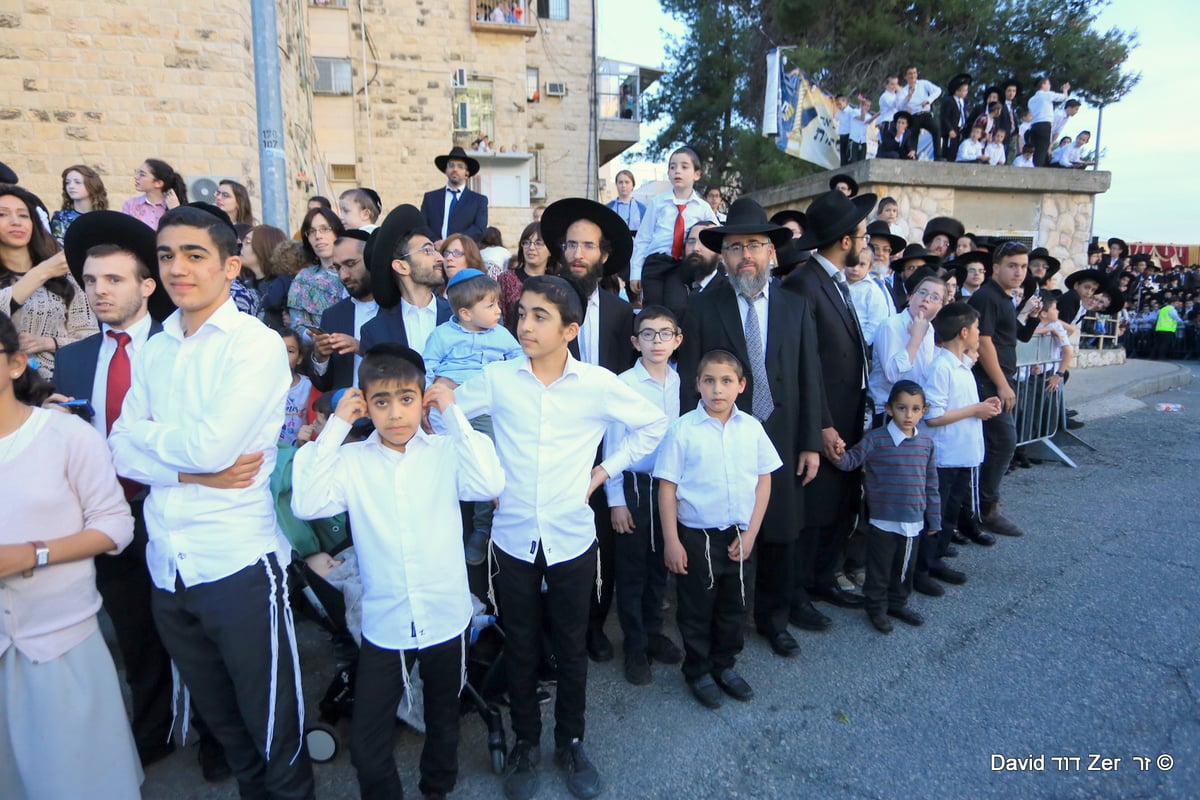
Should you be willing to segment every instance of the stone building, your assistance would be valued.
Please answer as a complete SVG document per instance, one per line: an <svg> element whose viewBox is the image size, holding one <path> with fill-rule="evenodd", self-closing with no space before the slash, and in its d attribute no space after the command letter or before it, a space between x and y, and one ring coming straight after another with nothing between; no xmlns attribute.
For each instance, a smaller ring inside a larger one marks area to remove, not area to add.
<svg viewBox="0 0 1200 800"><path fill-rule="evenodd" d="M595 196L601 131L592 99L597 78L592 2L570 0L276 0L291 224L297 225L309 194L331 196L356 185L375 187L387 206L420 202L421 194L443 182L432 161L456 143L467 149L482 135L492 144L473 187L491 196L491 221L512 241L530 217L530 207L566 195ZM133 194L132 173L146 157L162 158L188 178L192 196L214 187L215 180L232 177L248 185L256 211L261 208L250 3L245 0L215 0L199 5L167 0L149 6L125 0L108 0L99 7L74 0L8 0L0 10L0 134L6 145L4 158L53 209L60 203L60 171L75 162L90 165L103 175L113 208ZM631 130L616 135L637 141L636 120Z"/></svg>

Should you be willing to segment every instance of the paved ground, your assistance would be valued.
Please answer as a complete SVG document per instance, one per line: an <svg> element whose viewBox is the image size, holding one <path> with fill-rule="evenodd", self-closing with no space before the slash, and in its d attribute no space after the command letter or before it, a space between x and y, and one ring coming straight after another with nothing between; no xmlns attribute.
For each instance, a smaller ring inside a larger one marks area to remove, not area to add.
<svg viewBox="0 0 1200 800"><path fill-rule="evenodd" d="M780 661L751 634L740 668L759 694L753 702L708 712L687 696L675 668L655 667L655 684L641 689L624 684L617 661L591 668L588 744L614 798L953 798L1192 798L1200 796L1200 592L1200 545L1197 484L1200 380L1166 391L1200 373L1196 365L1131 364L1078 372L1071 381L1072 401L1088 424L1079 433L1098 450L1069 447L1080 468L1046 464L1010 474L1004 483L1005 512L1029 531L1025 539L1004 539L991 549L965 546L956 564L970 575L969 583L936 600L917 595L914 603L929 620L923 629L899 628L887 638L871 629L859 612L822 608L836 620L832 632L799 635L804 654L794 661ZM236 798L232 781L214 788L201 782L192 748L150 769L144 789L146 798ZM481 724L465 719L458 798L499 798L501 785L489 772ZM316 769L319 798L357 797L352 768L346 753ZM311 702L327 680L328 651L312 626L304 626L302 650ZM403 729L396 734L402 778L414 797L420 737ZM542 798L568 797L552 767L543 773ZM996 771L995 757L1044 760L1022 770ZM1182 403L1182 413L1157 412L1157 402Z"/></svg>

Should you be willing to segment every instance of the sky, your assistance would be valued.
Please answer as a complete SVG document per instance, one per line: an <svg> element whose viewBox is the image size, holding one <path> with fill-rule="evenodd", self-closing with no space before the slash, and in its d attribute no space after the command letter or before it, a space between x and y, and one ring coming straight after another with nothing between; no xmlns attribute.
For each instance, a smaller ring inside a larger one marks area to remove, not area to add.
<svg viewBox="0 0 1200 800"><path fill-rule="evenodd" d="M1122 102L1104 109L1099 144L1104 152L1100 169L1113 172L1111 188L1097 199L1093 233L1103 240L1115 235L1130 241L1200 245L1200 202L1195 195L1200 188L1200 155L1195 144L1200 138L1200 106L1191 69L1194 39L1200 28L1195 22L1196 5L1188 0L1155 0L1151 2L1116 0L1101 13L1097 26L1101 31L1113 27L1139 33L1139 45L1126 63L1126 70L1142 72L1142 80ZM656 0L598 0L598 55L655 67L665 66L665 38L686 35L686 26L662 12ZM1097 109L1084 107L1064 132L1068 135L1091 129L1096 144ZM643 143L653 135L653 126L645 125Z"/></svg>

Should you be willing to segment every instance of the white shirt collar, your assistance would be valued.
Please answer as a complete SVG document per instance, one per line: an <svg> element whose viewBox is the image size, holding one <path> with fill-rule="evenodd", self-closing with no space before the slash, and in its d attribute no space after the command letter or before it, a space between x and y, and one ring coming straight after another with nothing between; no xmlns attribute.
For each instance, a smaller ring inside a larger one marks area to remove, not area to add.
<svg viewBox="0 0 1200 800"><path fill-rule="evenodd" d="M205 328L211 326L227 332L235 328L243 316L230 295L210 316L197 330L190 334L195 335ZM176 310L163 322L163 332L168 334L177 339L181 340L185 338L182 326L182 310Z"/></svg>
<svg viewBox="0 0 1200 800"><path fill-rule="evenodd" d="M148 338L152 322L152 318L148 312L143 317L133 324L124 329L125 333L129 334L131 341L135 346L140 344ZM116 330L106 323L101 323L101 332L107 340L112 338L107 336L109 330Z"/></svg>
<svg viewBox="0 0 1200 800"><path fill-rule="evenodd" d="M904 441L910 438L915 438L916 434L914 432L914 437L907 437L898 427L893 420L889 420L887 427L888 432L894 443L898 448Z"/></svg>
<svg viewBox="0 0 1200 800"><path fill-rule="evenodd" d="M839 271L835 265L827 259L814 251L811 258L823 267L828 276L836 281L836 275Z"/></svg>
<svg viewBox="0 0 1200 800"><path fill-rule="evenodd" d="M400 299L402 314L407 314L411 312L420 312L432 309L436 312L437 302L437 295L432 295L429 303L425 306L418 306L409 302L402 297Z"/></svg>

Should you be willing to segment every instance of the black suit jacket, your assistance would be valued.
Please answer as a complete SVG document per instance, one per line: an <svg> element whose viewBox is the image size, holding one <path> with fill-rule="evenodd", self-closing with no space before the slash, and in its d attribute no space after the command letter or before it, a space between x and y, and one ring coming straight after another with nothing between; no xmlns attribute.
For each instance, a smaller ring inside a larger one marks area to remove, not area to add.
<svg viewBox="0 0 1200 800"><path fill-rule="evenodd" d="M364 354L374 345L384 343L394 343L409 347L401 310L401 304L387 309L381 308L376 317L363 326L360 341L360 349ZM439 297L435 299L437 311L435 322L439 325L449 320L451 315L449 304L445 299Z"/></svg>
<svg viewBox="0 0 1200 800"><path fill-rule="evenodd" d="M311 374L311 382L319 390L323 392L336 390L349 387L353 384L355 355L351 354L340 354L335 352L330 355L330 359L324 375ZM354 337L354 302L349 298L344 298L327 309L321 316L320 328L328 333L341 333Z"/></svg>
<svg viewBox="0 0 1200 800"><path fill-rule="evenodd" d="M448 223L448 234L460 233L470 237L478 242L488 226L488 197L464 187ZM446 200L446 187L444 186L424 194L421 209L421 213L434 240L440 240Z"/></svg>
<svg viewBox="0 0 1200 800"><path fill-rule="evenodd" d="M57 390L61 394L79 399L91 400L99 353L104 334L97 333L61 348L55 357L54 383ZM162 331L162 325L156 320L152 319L149 334L150 338Z"/></svg>
<svg viewBox="0 0 1200 800"><path fill-rule="evenodd" d="M807 300L803 296L782 291L778 282L772 281L768 294L767 335L765 365L775 409L763 427L785 465L772 473L771 494L762 529L763 541L785 543L796 539L803 521L800 486L796 471L800 451L820 451L820 372L815 321ZM735 291L726 278L691 296L683 324L684 336L677 358L681 385L681 413L695 409L700 398L695 386L698 363L703 354L716 348L729 351L741 359L746 368L747 387L738 398L739 409L752 413L753 378L749 373L749 357Z"/></svg>
<svg viewBox="0 0 1200 800"><path fill-rule="evenodd" d="M957 131L959 137L958 141L961 141L967 126L971 119L968 115L960 125L960 117L957 103L958 99L951 94L947 94L940 100L939 119L942 136L947 138L951 130ZM964 99L963 114L967 114L969 110Z"/></svg>
<svg viewBox="0 0 1200 800"><path fill-rule="evenodd" d="M614 293L601 289L599 293L599 322L598 326L599 346L599 365L618 375L632 367L638 355L629 341L633 333L633 307ZM575 358L581 358L577 338L569 344L569 350Z"/></svg>
<svg viewBox="0 0 1200 800"><path fill-rule="evenodd" d="M821 428L834 428L849 447L862 438L864 424L865 394L862 387L865 367L865 352L859 328L850 314L836 284L815 258L790 273L783 283L783 288L806 297L814 313L823 387L821 410ZM806 525L816 527L833 525L838 516L857 505L859 472L842 473L823 457L816 479L805 488Z"/></svg>
<svg viewBox="0 0 1200 800"><path fill-rule="evenodd" d="M884 133L880 135L876 158L896 158L909 159L909 153L915 153L917 148L917 139L912 130L906 130L901 140L897 141L894 133Z"/></svg>
<svg viewBox="0 0 1200 800"><path fill-rule="evenodd" d="M1015 138L1019 125L1019 121L1016 115L1016 102L1014 101L1012 110L1002 99L1001 104L1002 110L999 118L996 123L996 128L1006 132L1005 143L1005 148L1011 150L1015 145Z"/></svg>

